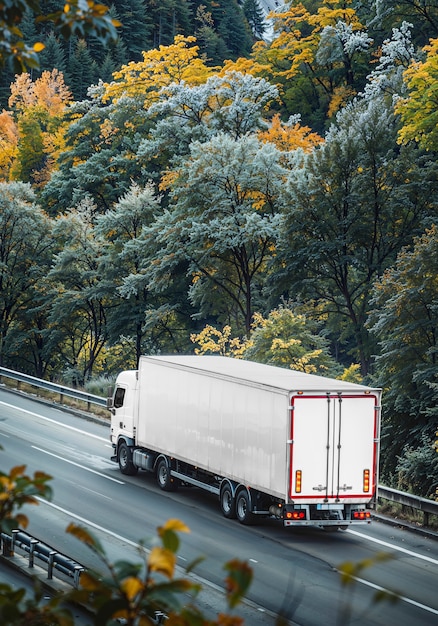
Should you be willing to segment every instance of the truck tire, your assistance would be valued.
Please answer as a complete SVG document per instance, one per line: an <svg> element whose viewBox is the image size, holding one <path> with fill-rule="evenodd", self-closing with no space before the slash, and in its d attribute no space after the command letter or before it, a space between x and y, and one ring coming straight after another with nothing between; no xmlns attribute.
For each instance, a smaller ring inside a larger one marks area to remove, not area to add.
<svg viewBox="0 0 438 626"><path fill-rule="evenodd" d="M164 491L175 491L177 488L177 482L171 477L169 464L165 458L161 458L158 462L156 468L156 478L158 486Z"/></svg>
<svg viewBox="0 0 438 626"><path fill-rule="evenodd" d="M251 525L254 521L254 516L251 512L251 506L250 497L246 489L242 489L237 492L235 507L236 516L239 522L244 525Z"/></svg>
<svg viewBox="0 0 438 626"><path fill-rule="evenodd" d="M133 464L132 459L132 452L129 446L125 442L121 442L119 446L118 453L118 461L120 470L122 474L129 475L134 475L138 473L138 468Z"/></svg>
<svg viewBox="0 0 438 626"><path fill-rule="evenodd" d="M226 483L222 488L220 494L220 504L223 515L228 519L236 519L236 511L235 500L232 489L230 485Z"/></svg>

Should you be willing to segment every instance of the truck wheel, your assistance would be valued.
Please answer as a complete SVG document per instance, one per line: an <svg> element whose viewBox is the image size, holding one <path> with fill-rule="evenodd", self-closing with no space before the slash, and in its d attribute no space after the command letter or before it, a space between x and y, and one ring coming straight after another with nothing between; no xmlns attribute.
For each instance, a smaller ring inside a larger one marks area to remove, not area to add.
<svg viewBox="0 0 438 626"><path fill-rule="evenodd" d="M118 457L119 467L122 474L129 475L133 475L137 474L138 468L133 464L132 459L132 454L131 450L124 441L119 446L118 453Z"/></svg>
<svg viewBox="0 0 438 626"><path fill-rule="evenodd" d="M236 497L236 516L238 520L242 524L247 525L251 525L254 521L254 516L251 512L250 498L248 493L246 489L241 489L238 493Z"/></svg>
<svg viewBox="0 0 438 626"><path fill-rule="evenodd" d="M177 487L176 481L171 477L170 470L168 463L165 458L161 458L157 464L156 473L156 477L158 486L164 491L175 491Z"/></svg>
<svg viewBox="0 0 438 626"><path fill-rule="evenodd" d="M229 519L235 519L236 515L235 500L233 495L231 486L229 484L225 484L221 489L220 498L220 503L222 512L224 516Z"/></svg>

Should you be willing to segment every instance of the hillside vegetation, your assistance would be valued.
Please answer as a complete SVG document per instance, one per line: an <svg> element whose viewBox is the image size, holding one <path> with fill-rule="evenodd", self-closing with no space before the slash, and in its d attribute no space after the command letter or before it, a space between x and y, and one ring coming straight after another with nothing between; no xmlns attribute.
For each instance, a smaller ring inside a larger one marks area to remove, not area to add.
<svg viewBox="0 0 438 626"><path fill-rule="evenodd" d="M39 55L39 68L15 75L5 65L1 79L4 106L0 122L0 364L35 375L78 384L134 366L142 353L215 352L373 384L384 388L383 478L387 484L431 497L438 485L438 465L432 442L437 425L438 234L437 229L438 2L410 0L287 2L269 16L272 35L267 41L262 9L256 0L204 2L113 2L109 14L121 23L118 40L104 46L97 37L58 39L49 22L35 23L30 12L21 26L29 42L41 40L45 47ZM49 12L63 3L40 3Z"/></svg>

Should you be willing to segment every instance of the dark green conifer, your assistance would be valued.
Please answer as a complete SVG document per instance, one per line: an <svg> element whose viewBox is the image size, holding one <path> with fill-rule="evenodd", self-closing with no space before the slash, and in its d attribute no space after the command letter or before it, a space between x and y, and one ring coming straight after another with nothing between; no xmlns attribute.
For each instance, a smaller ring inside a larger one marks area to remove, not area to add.
<svg viewBox="0 0 438 626"><path fill-rule="evenodd" d="M112 81L112 74L119 68L117 68L112 56L109 51L105 58L103 63L99 69L99 78L104 82L108 83Z"/></svg>
<svg viewBox="0 0 438 626"><path fill-rule="evenodd" d="M46 70L50 71L53 69L57 69L65 75L67 68L67 63L64 48L60 41L52 31L44 41L45 48L40 55L40 69L41 73Z"/></svg>
<svg viewBox="0 0 438 626"><path fill-rule="evenodd" d="M260 5L258 0L245 0L243 4L243 11L250 27L255 38L262 39L264 34L266 30L266 25L264 13Z"/></svg>
<svg viewBox="0 0 438 626"><path fill-rule="evenodd" d="M236 0L222 0L219 2L211 3L212 7L211 12L215 25L216 30L223 40L231 58L236 59L240 56L247 57L251 51L253 40L250 28L242 9L238 4Z"/></svg>
<svg viewBox="0 0 438 626"><path fill-rule="evenodd" d="M153 27L152 16L146 5L149 4L144 0L118 0L115 4L117 11L117 17L122 24L120 31L120 36L125 43L129 59L133 61L137 61L142 59L142 51L150 49Z"/></svg>
<svg viewBox="0 0 438 626"><path fill-rule="evenodd" d="M69 60L68 64L67 83L72 91L75 100L82 100L86 98L89 86L98 80L98 68L96 63L91 56L86 43L84 40L78 40L75 49L74 53Z"/></svg>

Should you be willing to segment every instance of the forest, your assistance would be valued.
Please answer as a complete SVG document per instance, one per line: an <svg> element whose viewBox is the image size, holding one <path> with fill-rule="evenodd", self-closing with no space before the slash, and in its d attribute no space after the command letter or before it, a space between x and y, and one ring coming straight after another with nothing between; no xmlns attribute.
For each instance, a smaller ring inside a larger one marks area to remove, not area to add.
<svg viewBox="0 0 438 626"><path fill-rule="evenodd" d="M258 0L203 2L138 0L112 3L109 12L120 23L118 40L106 46L94 37L61 39L46 22L35 24L30 9L23 17L22 30L27 42L43 41L38 67L16 74L5 64L0 79L0 365L71 385L90 385L136 365L140 354L212 352L380 386L383 390L382 479L387 485L432 497L438 485L438 460L432 444L438 424L437 340L438 302L437 160L438 140L438 2L434 0L317 1L285 2L265 19ZM64 3L41 2L48 12Z"/></svg>

